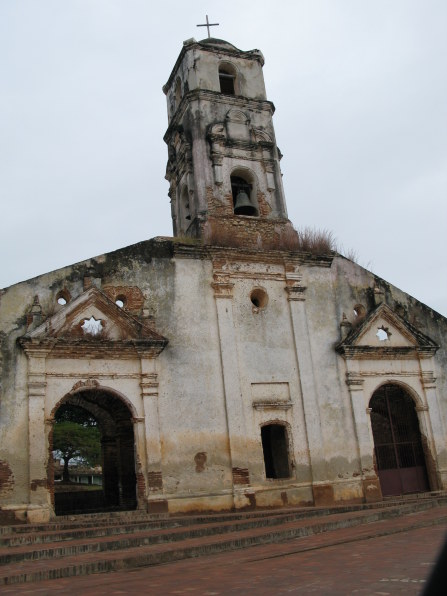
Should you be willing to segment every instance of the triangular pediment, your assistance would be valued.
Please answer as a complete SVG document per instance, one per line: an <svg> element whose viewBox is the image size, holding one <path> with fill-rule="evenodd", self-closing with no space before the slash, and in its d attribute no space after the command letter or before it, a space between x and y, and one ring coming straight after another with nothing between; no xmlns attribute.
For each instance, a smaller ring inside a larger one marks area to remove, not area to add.
<svg viewBox="0 0 447 596"><path fill-rule="evenodd" d="M96 350L125 348L130 346L153 347L161 351L169 341L147 325L131 315L121 308L107 296L95 287L91 287L56 313L48 318L34 330L26 334L21 340L22 345L33 345L44 344L50 346L54 349L58 346L81 345L94 346Z"/></svg>
<svg viewBox="0 0 447 596"><path fill-rule="evenodd" d="M385 304L381 304L365 318L363 322L353 329L336 347L337 351L347 357L355 358L380 357L401 358L416 353L426 357L434 354L438 348L435 342L416 328L405 319L401 317Z"/></svg>

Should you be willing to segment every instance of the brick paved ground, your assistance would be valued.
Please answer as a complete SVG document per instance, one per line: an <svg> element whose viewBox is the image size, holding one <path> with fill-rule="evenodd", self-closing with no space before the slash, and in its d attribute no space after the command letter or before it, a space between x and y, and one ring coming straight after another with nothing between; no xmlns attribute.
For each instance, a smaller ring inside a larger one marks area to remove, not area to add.
<svg viewBox="0 0 447 596"><path fill-rule="evenodd" d="M51 594L66 594L82 596L93 596L128 594L214 596L232 594L264 595L281 594L322 594L326 595L371 594L382 596L398 594L421 594L425 579L432 569L438 551L444 539L445 526L428 527L375 538L368 538L373 524L368 528L353 528L283 543L263 546L136 570L63 579L0 588L1 594L33 594L40 596Z"/></svg>

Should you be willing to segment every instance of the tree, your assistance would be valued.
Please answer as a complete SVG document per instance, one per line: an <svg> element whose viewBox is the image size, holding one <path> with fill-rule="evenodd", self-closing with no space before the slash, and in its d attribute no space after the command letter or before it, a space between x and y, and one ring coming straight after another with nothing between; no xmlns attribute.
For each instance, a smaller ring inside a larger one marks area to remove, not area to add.
<svg viewBox="0 0 447 596"><path fill-rule="evenodd" d="M80 424L84 426L98 426L97 420L92 414L82 407L69 404L62 404L58 409L55 415L55 420L57 424L64 421L74 422Z"/></svg>
<svg viewBox="0 0 447 596"><path fill-rule="evenodd" d="M76 458L78 462L93 466L98 465L101 460L100 433L95 419L87 412L81 408L62 406L56 415L53 433L53 450L56 456L64 459L63 482L69 482L69 462Z"/></svg>

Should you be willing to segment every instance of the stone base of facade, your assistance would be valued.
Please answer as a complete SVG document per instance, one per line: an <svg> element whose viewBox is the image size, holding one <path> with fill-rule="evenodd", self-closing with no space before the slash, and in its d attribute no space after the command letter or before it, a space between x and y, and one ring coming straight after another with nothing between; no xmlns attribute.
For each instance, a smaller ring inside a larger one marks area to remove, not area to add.
<svg viewBox="0 0 447 596"><path fill-rule="evenodd" d="M167 497L167 502L169 514L228 511L235 510L252 510L258 508L265 508L327 506L342 504L352 504L377 501L382 499L378 478L362 482L360 479L355 481L337 481L333 483L323 483L312 485L290 485L282 484L276 487L262 486L248 486L235 488L232 494L192 496Z"/></svg>
<svg viewBox="0 0 447 596"><path fill-rule="evenodd" d="M185 496L167 499L169 514L174 515L179 513L184 514L203 513L208 512L231 511L233 508L233 494L228 494L195 496Z"/></svg>
<svg viewBox="0 0 447 596"><path fill-rule="evenodd" d="M299 506L312 506L313 502L312 490L310 486L303 486L299 487L295 486L282 486L278 487L266 488L264 487L256 489L255 494L257 507L264 508L272 507L273 508L288 506L294 507Z"/></svg>
<svg viewBox="0 0 447 596"><path fill-rule="evenodd" d="M312 487L314 506L326 506L334 504L334 489L333 485L329 484L319 484Z"/></svg>
<svg viewBox="0 0 447 596"><path fill-rule="evenodd" d="M336 505L380 502L383 498L378 477L354 480L339 480L332 482L300 485L283 483L278 486L246 486L224 491L220 494L204 495L159 496L148 499L142 508L149 514L168 515L245 510L291 507L326 507ZM22 505L7 505L0 508L0 524L32 523L47 523L56 517L52 508L48 506L20 504Z"/></svg>
<svg viewBox="0 0 447 596"><path fill-rule="evenodd" d="M159 498L161 499L149 499L147 502L147 508L146 506L147 513L152 514L168 513L169 509L168 505L168 501L165 499Z"/></svg>
<svg viewBox="0 0 447 596"><path fill-rule="evenodd" d="M369 478L362 480L363 494L367 503L381 501L383 497L382 498L382 493L379 480L376 476L376 478Z"/></svg>
<svg viewBox="0 0 447 596"><path fill-rule="evenodd" d="M442 470L442 469L438 471L438 485L437 490L446 491L447 491L447 470Z"/></svg>
<svg viewBox="0 0 447 596"><path fill-rule="evenodd" d="M19 505L5 505L0 508L0 524L2 525L26 523L46 523L55 518L54 510L49 506L41 506L29 504L21 504Z"/></svg>

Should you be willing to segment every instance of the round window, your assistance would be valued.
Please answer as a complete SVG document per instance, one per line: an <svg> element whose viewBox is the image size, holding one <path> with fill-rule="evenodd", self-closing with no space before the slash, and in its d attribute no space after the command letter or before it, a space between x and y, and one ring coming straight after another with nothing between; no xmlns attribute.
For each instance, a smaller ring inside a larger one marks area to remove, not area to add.
<svg viewBox="0 0 447 596"><path fill-rule="evenodd" d="M250 295L250 299L253 305L257 309L261 309L266 307L268 303L268 294L264 289L260 288L255 288Z"/></svg>

